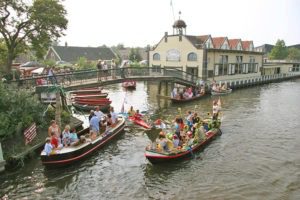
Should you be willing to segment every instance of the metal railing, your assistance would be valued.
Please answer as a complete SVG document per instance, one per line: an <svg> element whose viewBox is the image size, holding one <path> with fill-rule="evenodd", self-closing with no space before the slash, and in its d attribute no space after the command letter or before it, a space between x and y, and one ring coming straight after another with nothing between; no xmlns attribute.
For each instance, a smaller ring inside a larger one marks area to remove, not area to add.
<svg viewBox="0 0 300 200"><path fill-rule="evenodd" d="M88 83L95 82L102 82L107 80L120 79L128 79L135 77L139 78L148 77L172 77L181 80L181 82L185 82L192 85L196 84L199 79L197 76L185 72L177 69L163 69L159 72L158 72L150 67L129 67L125 68L119 68L115 69L99 70L95 69L82 71L73 71L56 74L54 76L42 75L31 77L22 78L12 82L17 82L19 86L24 86L28 88L43 85L60 85L64 87L70 86L75 84L75 85Z"/></svg>

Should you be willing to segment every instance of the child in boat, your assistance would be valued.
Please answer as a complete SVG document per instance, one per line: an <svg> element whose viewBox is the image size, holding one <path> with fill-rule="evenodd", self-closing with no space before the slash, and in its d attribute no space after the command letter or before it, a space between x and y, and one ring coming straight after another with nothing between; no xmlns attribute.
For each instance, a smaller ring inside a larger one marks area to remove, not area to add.
<svg viewBox="0 0 300 200"><path fill-rule="evenodd" d="M54 150L55 149L61 149L63 146L59 141L55 132L51 132L51 144Z"/></svg>
<svg viewBox="0 0 300 200"><path fill-rule="evenodd" d="M176 148L180 145L179 144L180 141L177 135L175 133L173 136L173 147Z"/></svg>
<svg viewBox="0 0 300 200"><path fill-rule="evenodd" d="M113 124L112 117L110 113L108 113L107 115L106 124L107 122L106 126L108 127L112 125Z"/></svg>
<svg viewBox="0 0 300 200"><path fill-rule="evenodd" d="M114 108L112 107L110 107L110 111L111 119L112 124L110 125L113 125L117 123L118 119L117 113L114 112Z"/></svg>
<svg viewBox="0 0 300 200"><path fill-rule="evenodd" d="M62 133L63 137L63 145L66 146L70 146L71 142L70 135L70 126L68 125L66 125L65 128Z"/></svg>
<svg viewBox="0 0 300 200"><path fill-rule="evenodd" d="M70 142L71 146L75 146L79 144L79 140L77 135L76 130L77 129L73 128L70 133Z"/></svg>
<svg viewBox="0 0 300 200"><path fill-rule="evenodd" d="M53 149L53 146L51 144L51 138L49 137L47 137L45 143L46 141L44 148L44 150L43 150L46 154L47 155L49 156Z"/></svg>

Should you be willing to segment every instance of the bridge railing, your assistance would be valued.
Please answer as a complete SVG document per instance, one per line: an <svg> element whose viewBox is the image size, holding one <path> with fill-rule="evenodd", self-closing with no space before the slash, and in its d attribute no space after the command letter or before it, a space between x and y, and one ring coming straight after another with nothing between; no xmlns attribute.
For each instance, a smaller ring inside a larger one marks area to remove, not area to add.
<svg viewBox="0 0 300 200"><path fill-rule="evenodd" d="M178 78L188 82L195 83L198 79L198 77L180 70L174 69L163 69L158 72L156 68L146 67L128 67L126 68L122 68L103 70L94 69L90 70L72 71L56 74L52 77L47 75L40 75L32 77L21 78L21 79L15 81L20 86L24 86L28 88L33 87L40 85L46 85L55 84L64 86L68 86L72 84L85 84L83 83L102 81L109 80L117 78L124 78L124 79L132 77L154 76L170 76Z"/></svg>

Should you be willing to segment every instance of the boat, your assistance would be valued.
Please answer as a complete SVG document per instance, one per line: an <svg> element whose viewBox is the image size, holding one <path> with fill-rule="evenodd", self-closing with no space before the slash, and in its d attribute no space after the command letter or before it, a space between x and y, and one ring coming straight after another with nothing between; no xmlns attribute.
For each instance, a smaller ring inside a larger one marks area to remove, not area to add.
<svg viewBox="0 0 300 200"><path fill-rule="evenodd" d="M49 157L43 150L41 153L41 160L43 165L47 167L60 167L72 164L85 158L89 156L96 151L105 145L116 137L122 133L125 127L125 118L120 116L119 116L117 124L113 127L110 128L102 134L92 141L87 141L76 146L64 147L60 150L56 150L54 154L50 154ZM80 132L78 135L79 136L89 132L88 128Z"/></svg>
<svg viewBox="0 0 300 200"><path fill-rule="evenodd" d="M226 90L223 90L217 91L211 90L211 94L214 95L224 95L228 94L232 92L232 89L230 88Z"/></svg>
<svg viewBox="0 0 300 200"><path fill-rule="evenodd" d="M102 105L111 104L112 101L108 100L110 99L106 99L102 98L104 99L77 99L73 101L76 103L83 104L87 104L91 105L98 104Z"/></svg>
<svg viewBox="0 0 300 200"><path fill-rule="evenodd" d="M128 80L122 83L122 87L126 88L127 89L135 89L136 87L136 81L132 80Z"/></svg>
<svg viewBox="0 0 300 200"><path fill-rule="evenodd" d="M80 94L93 93L98 94L102 93L102 89L100 88L86 88L84 89L77 90L71 91L69 92L72 94Z"/></svg>
<svg viewBox="0 0 300 200"><path fill-rule="evenodd" d="M206 137L205 139L198 143L193 145L187 149L175 149L175 151L168 152L162 151L157 151L156 149L152 149L150 146L146 147L145 156L152 164L181 160L188 157L192 157L194 152L198 151L203 148L219 135L223 134L219 128L214 128L216 129L212 129L205 133Z"/></svg>
<svg viewBox="0 0 300 200"><path fill-rule="evenodd" d="M138 125L144 127L142 128L150 129L153 127L147 123L143 120L141 119L137 119L136 117L130 116L129 115L128 120Z"/></svg>
<svg viewBox="0 0 300 200"><path fill-rule="evenodd" d="M170 98L172 103L183 103L193 101L201 98L206 94L200 94L196 96L191 97L193 98L184 99L172 98L173 97Z"/></svg>
<svg viewBox="0 0 300 200"><path fill-rule="evenodd" d="M87 99L102 98L106 98L108 95L108 93L102 93L100 94L92 94L76 95L71 95L71 98L80 99Z"/></svg>
<svg viewBox="0 0 300 200"><path fill-rule="evenodd" d="M101 106L103 105L92 105L86 104L72 103L72 104L75 108L79 110L88 112L92 110L96 110L96 106L99 106L100 110L105 113L108 113L110 106L109 104L105 105Z"/></svg>

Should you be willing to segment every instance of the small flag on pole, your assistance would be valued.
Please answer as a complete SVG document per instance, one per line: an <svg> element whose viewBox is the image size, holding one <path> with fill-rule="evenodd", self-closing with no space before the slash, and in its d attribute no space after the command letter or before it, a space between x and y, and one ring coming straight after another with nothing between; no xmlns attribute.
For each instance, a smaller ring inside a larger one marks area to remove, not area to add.
<svg viewBox="0 0 300 200"><path fill-rule="evenodd" d="M31 126L24 131L25 141L25 143L26 145L32 141L36 136L37 135L36 130L36 125L34 122Z"/></svg>

